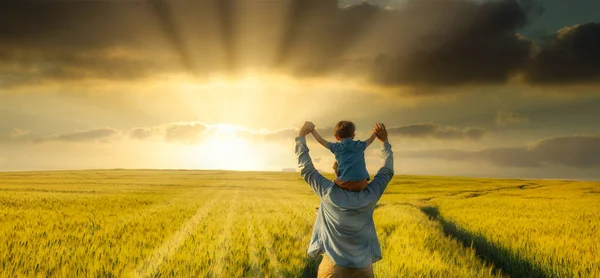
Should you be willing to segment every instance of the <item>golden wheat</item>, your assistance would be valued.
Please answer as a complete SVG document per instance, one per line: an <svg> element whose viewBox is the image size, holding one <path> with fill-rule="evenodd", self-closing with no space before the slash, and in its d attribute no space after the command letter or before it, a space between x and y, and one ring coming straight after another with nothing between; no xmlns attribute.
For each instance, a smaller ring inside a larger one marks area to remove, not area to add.
<svg viewBox="0 0 600 278"><path fill-rule="evenodd" d="M0 277L53 277L291 277L314 276L319 262L306 256L306 252L319 200L296 173L267 173L208 171L151 171L114 170L110 171L72 171L13 173L0 173ZM598 221L600 217L600 187L598 183L448 178L403 176L394 178L375 212L375 220L384 258L373 266L377 277L488 277L510 275L600 277L600 243Z"/></svg>

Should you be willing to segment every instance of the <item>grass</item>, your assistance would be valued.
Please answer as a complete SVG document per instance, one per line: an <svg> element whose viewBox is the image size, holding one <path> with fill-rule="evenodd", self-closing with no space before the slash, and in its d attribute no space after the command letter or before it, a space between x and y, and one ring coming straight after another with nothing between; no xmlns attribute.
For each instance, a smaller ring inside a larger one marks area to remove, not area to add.
<svg viewBox="0 0 600 278"><path fill-rule="evenodd" d="M319 261L307 257L306 253L319 200L296 173L255 173L251 172L113 170L109 171L75 171L0 173L0 277L79 277L315 277ZM600 184L590 182L540 181L398 176L391 182L374 215L384 259L374 264L376 277L600 277Z"/></svg>

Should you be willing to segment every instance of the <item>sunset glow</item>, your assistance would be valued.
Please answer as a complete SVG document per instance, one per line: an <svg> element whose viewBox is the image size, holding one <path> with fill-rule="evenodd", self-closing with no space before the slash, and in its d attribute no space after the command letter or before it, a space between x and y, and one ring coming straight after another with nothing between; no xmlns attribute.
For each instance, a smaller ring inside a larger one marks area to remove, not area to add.
<svg viewBox="0 0 600 278"><path fill-rule="evenodd" d="M599 139L600 29L597 1L457 1L400 1L316 0L251 1L208 0L204 1L15 1L0 4L0 167L0 171L44 169L137 168L265 170L290 169L296 167L291 145L302 122L311 120L329 141L334 141L332 127L340 120L352 120L356 125L356 139L366 139L377 121L389 126L391 143L398 147L397 173L416 174L543 178L600 178L600 159ZM330 169L334 156L309 136L308 142L319 169ZM380 155L375 147L367 152L367 168L376 172Z"/></svg>

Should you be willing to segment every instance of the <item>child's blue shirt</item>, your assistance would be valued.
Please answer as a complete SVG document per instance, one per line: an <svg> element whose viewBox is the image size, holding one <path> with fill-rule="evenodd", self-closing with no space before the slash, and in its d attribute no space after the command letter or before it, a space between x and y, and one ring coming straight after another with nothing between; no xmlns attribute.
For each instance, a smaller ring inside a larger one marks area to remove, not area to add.
<svg viewBox="0 0 600 278"><path fill-rule="evenodd" d="M349 138L345 138L340 142L330 143L329 141L328 146L329 150L334 154L338 164L338 179L344 181L357 181L369 179L364 156L364 152L367 146L367 142L358 140L355 141Z"/></svg>

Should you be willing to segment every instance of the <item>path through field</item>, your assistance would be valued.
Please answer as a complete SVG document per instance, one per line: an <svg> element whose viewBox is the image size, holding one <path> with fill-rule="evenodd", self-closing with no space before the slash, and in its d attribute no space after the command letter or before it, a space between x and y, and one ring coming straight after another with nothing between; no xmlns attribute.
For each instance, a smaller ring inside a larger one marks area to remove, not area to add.
<svg viewBox="0 0 600 278"><path fill-rule="evenodd" d="M206 171L152 171L115 170L25 173L0 173L0 277L20 276L173 277L314 277L319 261L307 257L306 252L319 200L297 173L262 173ZM373 266L377 277L600 277L600 184L591 182L506 180L399 176L394 178L376 209L375 220L384 258Z"/></svg>

